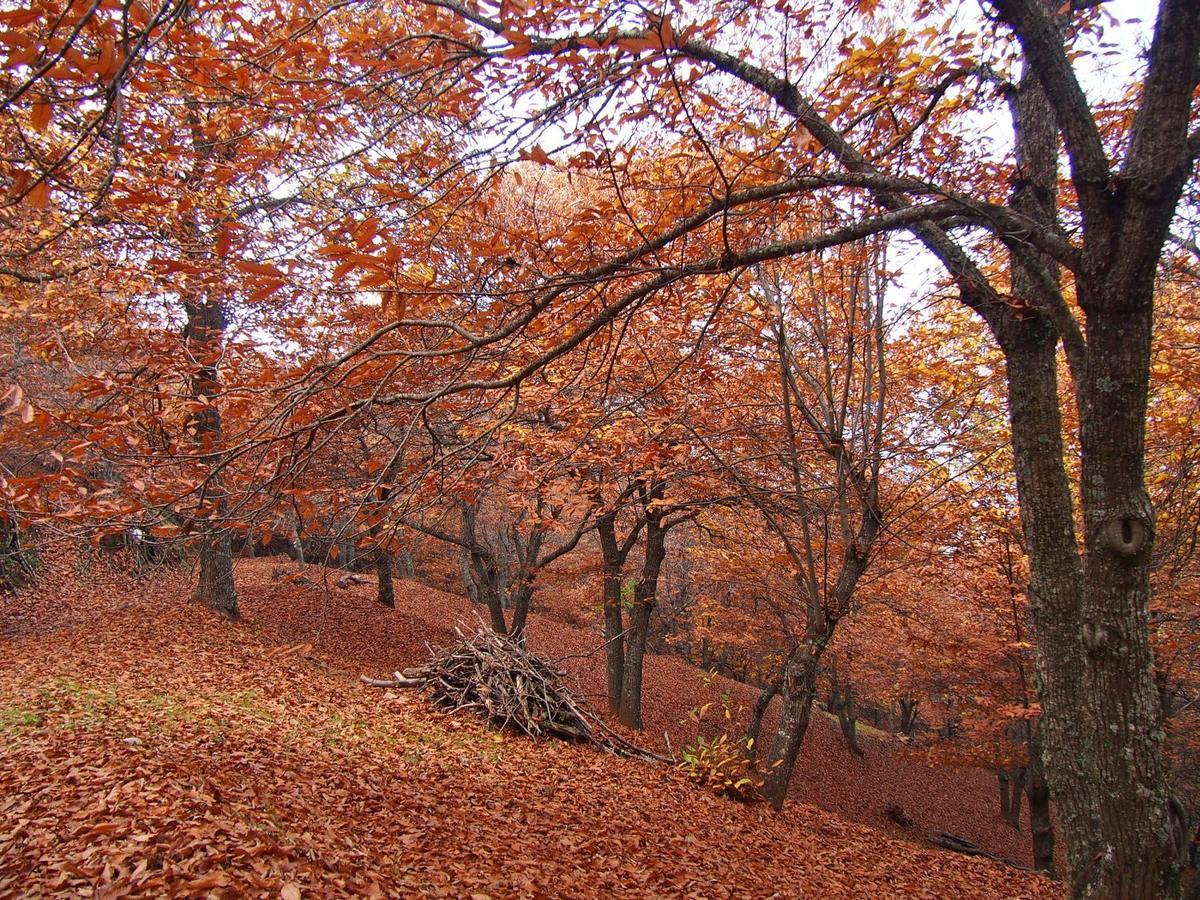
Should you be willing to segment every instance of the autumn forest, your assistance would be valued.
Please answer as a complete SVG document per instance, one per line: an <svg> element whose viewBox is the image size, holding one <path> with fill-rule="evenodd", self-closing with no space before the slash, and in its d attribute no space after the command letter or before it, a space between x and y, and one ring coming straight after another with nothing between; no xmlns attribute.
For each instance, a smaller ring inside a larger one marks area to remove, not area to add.
<svg viewBox="0 0 1200 900"><path fill-rule="evenodd" d="M896 897L1199 898L1200 890L1200 5L1193 0L663 0L0 0L0 896Z"/></svg>

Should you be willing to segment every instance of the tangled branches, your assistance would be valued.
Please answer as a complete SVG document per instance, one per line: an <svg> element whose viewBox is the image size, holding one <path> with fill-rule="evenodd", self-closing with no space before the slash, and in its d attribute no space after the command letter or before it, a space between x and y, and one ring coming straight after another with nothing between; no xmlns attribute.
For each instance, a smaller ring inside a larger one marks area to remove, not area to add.
<svg viewBox="0 0 1200 900"><path fill-rule="evenodd" d="M425 690L435 705L451 713L469 709L499 728L512 728L535 738L550 737L591 744L613 753L666 762L671 761L626 742L586 709L563 682L563 673L529 651L525 645L484 627L469 636L458 630L461 641L448 647L435 649L430 660L421 666L396 673L392 679L374 679L363 676L361 681L371 686L391 688L413 688Z"/></svg>

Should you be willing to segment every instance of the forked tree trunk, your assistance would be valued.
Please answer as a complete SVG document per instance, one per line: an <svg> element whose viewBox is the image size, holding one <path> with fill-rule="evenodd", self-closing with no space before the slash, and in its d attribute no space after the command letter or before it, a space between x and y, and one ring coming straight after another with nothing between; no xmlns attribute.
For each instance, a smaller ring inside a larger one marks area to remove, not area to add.
<svg viewBox="0 0 1200 900"><path fill-rule="evenodd" d="M839 678L836 668L830 667L831 684L827 707L837 717L841 731L851 753L862 758L865 754L857 740L857 717L855 713L853 688L850 684Z"/></svg>
<svg viewBox="0 0 1200 900"><path fill-rule="evenodd" d="M1058 332L1039 315L995 317L990 321L1006 360L1011 430L1022 522L1030 561L1029 593L1042 707L1039 738L1066 842L1074 897L1133 899L1171 897L1179 892L1179 869L1172 831L1149 628L1150 573L1155 519L1144 481L1144 442L1152 327L1154 277L1175 202L1190 165L1176 135L1141 127L1138 118L1126 171L1107 204L1091 202L1084 231L1083 263L1076 275L1076 295L1085 317L1086 348L1071 350L1080 427L1082 532L1077 543L1074 503L1064 461L1057 373ZM1018 170L1023 173L1011 204L1036 223L1054 223L1058 127L1045 91L1027 64L1014 107ZM1196 72L1198 16L1192 4L1163 0L1151 55L1176 54L1165 70ZM1047 292L1026 251L1012 255L1012 292L1015 297L1043 298ZM1005 3L1003 11L1023 28L1025 54L1035 65L1052 54L1034 40L1021 8ZM1150 114L1186 120L1187 90L1182 90L1177 108L1158 107ZM1162 84L1147 84L1148 96L1167 97ZM1155 186L1154 192L1138 192L1142 183ZM1042 259L1041 272L1057 271Z"/></svg>

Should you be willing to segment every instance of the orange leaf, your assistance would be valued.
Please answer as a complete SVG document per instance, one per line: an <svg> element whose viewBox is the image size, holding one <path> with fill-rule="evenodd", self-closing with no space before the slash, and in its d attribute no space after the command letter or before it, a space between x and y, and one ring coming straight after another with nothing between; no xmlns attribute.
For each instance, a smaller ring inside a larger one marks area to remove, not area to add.
<svg viewBox="0 0 1200 900"><path fill-rule="evenodd" d="M18 9L10 11L0 12L0 23L11 28L18 28L36 21L41 18L41 12L30 9Z"/></svg>
<svg viewBox="0 0 1200 900"><path fill-rule="evenodd" d="M251 274L268 276L281 279L285 277L285 273L274 265L264 264L245 260L241 260L234 263L235 266L243 271Z"/></svg>
<svg viewBox="0 0 1200 900"><path fill-rule="evenodd" d="M273 280L268 282L258 290L252 293L248 298L250 302L257 302L265 299L285 285L287 283L282 280Z"/></svg>
<svg viewBox="0 0 1200 900"><path fill-rule="evenodd" d="M37 183L29 192L26 196L25 201L28 205L34 208L44 208L48 205L50 197L50 185L44 180Z"/></svg>
<svg viewBox="0 0 1200 900"><path fill-rule="evenodd" d="M33 104L30 117L30 122L33 128L40 132L45 131L51 123L53 116L53 106L48 102L40 101Z"/></svg>
<svg viewBox="0 0 1200 900"><path fill-rule="evenodd" d="M223 257L227 256L232 244L233 233L230 225L222 225L219 231L215 245L215 251L217 255Z"/></svg>

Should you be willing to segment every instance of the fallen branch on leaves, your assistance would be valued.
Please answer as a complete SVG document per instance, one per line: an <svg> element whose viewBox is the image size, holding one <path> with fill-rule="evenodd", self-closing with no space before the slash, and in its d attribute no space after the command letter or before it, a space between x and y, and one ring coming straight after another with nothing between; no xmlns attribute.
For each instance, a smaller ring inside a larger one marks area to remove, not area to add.
<svg viewBox="0 0 1200 900"><path fill-rule="evenodd" d="M524 645L484 627L470 636L456 628L461 641L446 648L432 648L432 657L423 665L395 673L391 679L360 677L364 684L375 687L425 690L435 705L451 713L470 710L499 728L511 728L535 738L550 737L593 745L615 754L669 763L673 761L643 749L620 737L588 710L563 682L563 673L529 651Z"/></svg>
<svg viewBox="0 0 1200 900"><path fill-rule="evenodd" d="M1027 871L1033 870L1012 860L992 853L966 839L947 832L938 832L930 835L929 840L935 845L959 853L972 856L979 856L1003 863L1011 867Z"/></svg>

